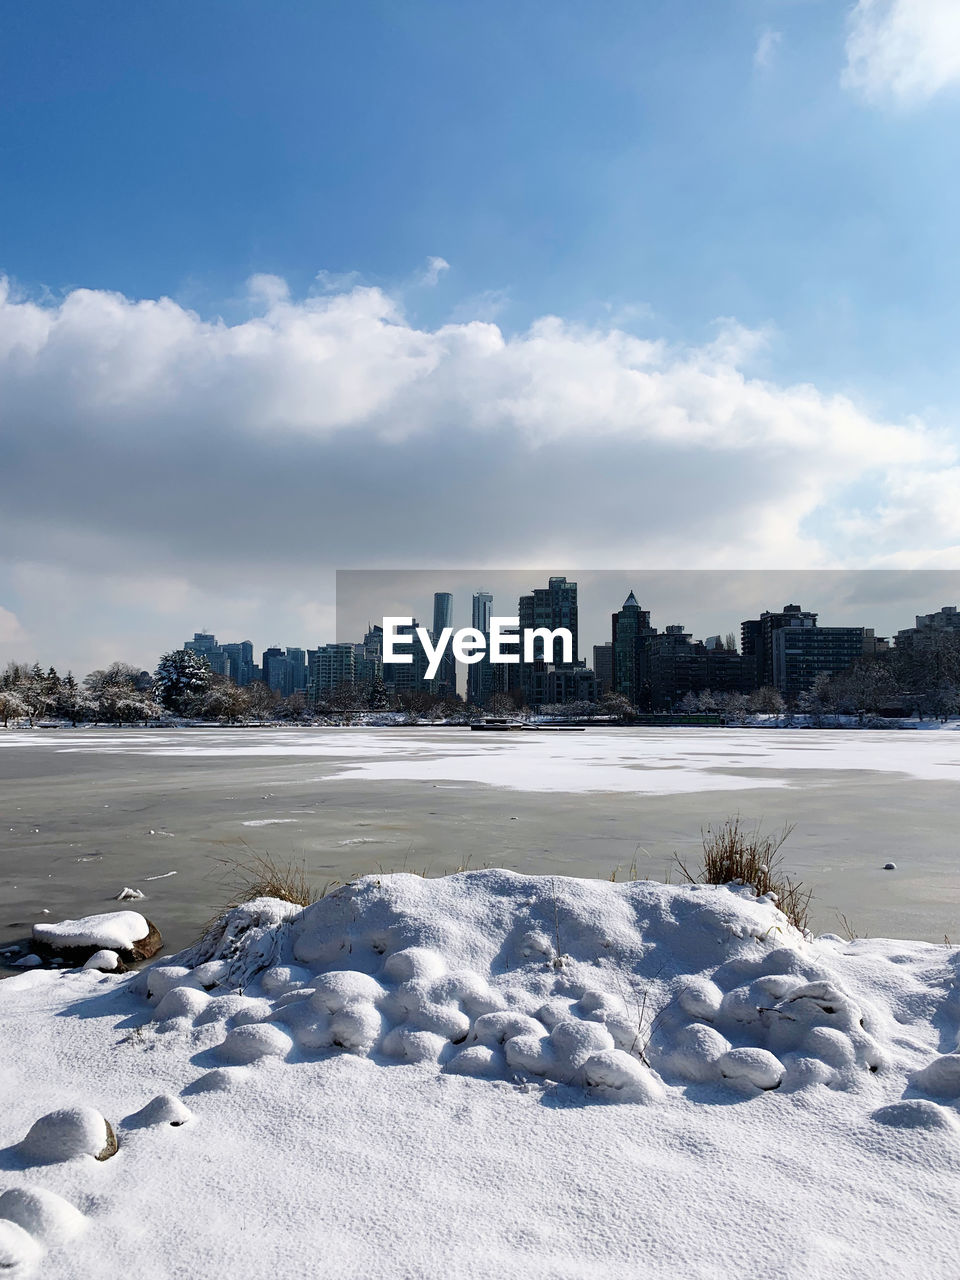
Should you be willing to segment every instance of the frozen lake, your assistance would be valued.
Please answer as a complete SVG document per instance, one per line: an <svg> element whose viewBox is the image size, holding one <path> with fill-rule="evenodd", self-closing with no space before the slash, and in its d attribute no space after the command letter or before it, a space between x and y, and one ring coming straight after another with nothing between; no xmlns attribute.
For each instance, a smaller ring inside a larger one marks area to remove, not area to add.
<svg viewBox="0 0 960 1280"><path fill-rule="evenodd" d="M662 879L675 852L695 863L702 827L736 814L769 830L791 821L797 827L784 849L786 867L814 889L814 922L820 930L838 931L842 913L860 935L959 940L960 931L960 734L955 732L672 729L591 729L575 734L478 734L458 729L348 729L293 729L16 731L0 734L0 942L17 940L46 907L54 917L100 912L124 885L145 891L143 907L174 949L190 941L231 894L222 862L265 851L280 861L303 858L318 884L376 870L446 871L493 864L533 872L625 877L634 862L640 876Z"/></svg>

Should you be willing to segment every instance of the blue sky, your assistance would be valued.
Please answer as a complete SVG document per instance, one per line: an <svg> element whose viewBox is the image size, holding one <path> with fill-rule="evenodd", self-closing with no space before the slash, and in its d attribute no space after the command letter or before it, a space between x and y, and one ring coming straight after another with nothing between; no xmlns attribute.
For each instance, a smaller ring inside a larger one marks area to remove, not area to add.
<svg viewBox="0 0 960 1280"><path fill-rule="evenodd" d="M1 70L5 101L1 255L4 270L30 288L81 284L144 297L167 293L206 313L221 312L251 272L274 272L305 291L321 268L395 285L431 254L452 264L441 290L410 302L412 313L429 324L476 295L494 294L503 325L519 328L544 311L593 321L611 308L650 307L630 319L639 329L697 339L722 314L778 331L767 359L776 374L861 390L888 412L953 410L960 279L957 225L960 96L954 90L911 110L868 102L840 87L849 6L812 0L606 0L602 3L259 3L233 0L200 4L33 4L6 8Z"/></svg>
<svg viewBox="0 0 960 1280"><path fill-rule="evenodd" d="M393 302L406 327L434 335L444 324L495 323L507 343L548 314L589 335L614 328L675 350L708 350L728 317L755 334L729 361L737 376L785 389L808 383L824 401L841 392L876 424L922 424L925 471L903 488L900 445L859 466L835 472L793 510L794 537L819 539L830 555L910 525L951 501L935 477L953 468L960 394L955 373L960 287L959 217L960 21L946 0L652 0L353 3L44 3L5 7L0 25L0 271L11 279L13 301L54 312L75 288L139 299L170 298L198 321L240 326L259 314L250 276L280 277L298 305L314 297L354 297L368 285ZM51 622L30 622L29 566L69 572L64 546L89 536L95 557L118 530L101 526L93 498L70 519L55 505L40 537L34 520L16 529L0 582L23 635L44 637ZM31 390L19 385L0 424L26 452L40 422L76 447L91 425L46 403L50 379L71 357L50 358ZM176 546L177 502L169 503L169 527L130 528L140 554L203 596L204 577ZM529 544L529 562L545 562L574 545L603 556L603 542L549 538ZM68 352L104 345L112 320L83 317ZM149 465L127 438L97 442L91 455ZM960 543L952 524L919 547L918 564ZM350 544L319 523L314 534L341 567ZM140 404L127 417L155 436L173 428ZM696 477L702 466L692 445L673 474ZM228 432L204 406L197 433ZM664 442L645 440L655 470ZM11 329L35 323L20 305ZM577 483L585 476L581 457L564 482ZM730 416L718 408L712 420L719 433ZM767 519L746 509L723 518Z"/></svg>

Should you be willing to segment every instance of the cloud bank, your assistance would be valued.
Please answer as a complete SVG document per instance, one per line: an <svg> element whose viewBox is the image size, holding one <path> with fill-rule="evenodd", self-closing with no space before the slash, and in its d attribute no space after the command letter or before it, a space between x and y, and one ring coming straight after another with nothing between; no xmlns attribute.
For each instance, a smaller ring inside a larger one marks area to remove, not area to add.
<svg viewBox="0 0 960 1280"><path fill-rule="evenodd" d="M203 625L268 642L312 643L331 638L330 571L336 567L577 564L587 567L802 567L875 563L960 565L960 518L956 515L957 452L951 441L916 422L881 422L846 398L751 377L747 369L764 337L726 321L710 344L687 348L545 316L520 334L507 335L493 322L460 320L430 330L415 326L387 292L354 284L298 300L277 277L257 276L249 284L251 316L235 325L202 318L167 298L134 301L116 293L81 288L50 304L0 291L0 413L5 475L0 527L5 563L0 604L16 613L41 652L53 652L65 632L92 638L107 625L146 651ZM0 631L0 657L12 656L3 636L21 636L9 619Z"/></svg>
<svg viewBox="0 0 960 1280"><path fill-rule="evenodd" d="M955 0L860 0L852 11L846 49L847 55L844 84L873 100L888 98L906 106L925 101L941 90L960 81L960 4Z"/></svg>

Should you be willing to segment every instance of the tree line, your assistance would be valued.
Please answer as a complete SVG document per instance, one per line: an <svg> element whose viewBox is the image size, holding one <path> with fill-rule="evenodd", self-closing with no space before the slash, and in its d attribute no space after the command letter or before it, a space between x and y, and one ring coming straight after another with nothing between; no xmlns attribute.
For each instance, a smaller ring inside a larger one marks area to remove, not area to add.
<svg viewBox="0 0 960 1280"><path fill-rule="evenodd" d="M302 690L285 697L258 681L239 688L230 678L213 673L206 658L185 649L163 654L153 675L119 661L76 680L69 670L63 677L53 668L10 662L0 676L0 723L26 719L31 725L46 717L77 724L142 724L166 715L231 723L249 719L303 721L319 715L342 718L363 712L404 712L413 719L432 718L469 720L485 714L454 696L443 697L421 688L395 694L378 678L368 685L343 684L321 694L313 706ZM704 690L686 694L675 709L690 714L718 714L731 723L741 723L754 715L803 715L813 724L828 724L839 717L854 715L861 719L914 714L945 719L960 712L960 632L919 633L912 645L861 658L842 673L818 676L810 689L789 703L771 686L747 693ZM602 716L629 721L636 711L623 695L608 691L598 703L586 702L542 707L540 712L566 717ZM519 691L494 695L484 713L506 717L529 711Z"/></svg>

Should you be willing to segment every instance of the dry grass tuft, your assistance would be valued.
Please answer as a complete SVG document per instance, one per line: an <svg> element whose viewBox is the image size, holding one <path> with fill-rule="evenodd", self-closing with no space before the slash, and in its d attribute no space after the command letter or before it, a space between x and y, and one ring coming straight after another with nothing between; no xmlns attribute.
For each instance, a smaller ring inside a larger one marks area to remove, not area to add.
<svg viewBox="0 0 960 1280"><path fill-rule="evenodd" d="M780 833L764 836L759 827L747 832L738 816L727 820L714 829L710 827L702 832L703 854L702 868L694 876L676 853L675 860L687 882L723 885L733 882L751 886L759 895L774 894L780 909L792 924L800 930L807 929L812 891L804 888L801 882L794 880L783 871L781 848L793 830L793 825L786 825Z"/></svg>
<svg viewBox="0 0 960 1280"><path fill-rule="evenodd" d="M228 859L220 860L231 886L231 900L228 904L227 909L259 897L271 897L305 907L325 896L330 886L317 890L310 882L304 860L282 863L275 861L269 853L251 852L246 860Z"/></svg>

